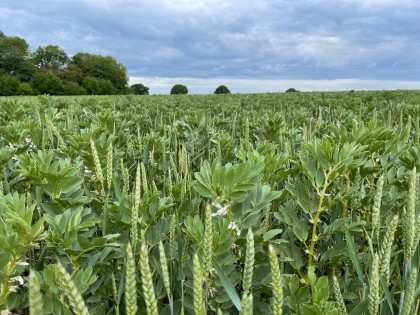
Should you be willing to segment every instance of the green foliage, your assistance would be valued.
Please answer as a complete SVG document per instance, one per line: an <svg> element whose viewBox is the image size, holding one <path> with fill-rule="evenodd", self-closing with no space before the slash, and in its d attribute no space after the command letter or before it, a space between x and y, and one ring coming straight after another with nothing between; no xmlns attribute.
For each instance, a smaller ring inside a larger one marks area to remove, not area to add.
<svg viewBox="0 0 420 315"><path fill-rule="evenodd" d="M61 79L51 71L39 71L34 75L33 80L33 85L36 90L41 94L62 95L64 90L63 83Z"/></svg>
<svg viewBox="0 0 420 315"><path fill-rule="evenodd" d="M368 314L370 310L379 314L418 314L419 206L419 122L419 91L394 91L395 101L386 100L381 92L356 92L350 93L320 93L235 95L222 100L216 95L163 96L49 97L1 98L0 103L0 312L22 314L36 311L47 314L125 314L129 313L178 314L208 313L239 314ZM370 104L360 105L370 95Z"/></svg>
<svg viewBox="0 0 420 315"><path fill-rule="evenodd" d="M20 84L20 82L19 77L6 74L2 74L1 76L0 74L0 96L5 96L16 95Z"/></svg>
<svg viewBox="0 0 420 315"><path fill-rule="evenodd" d="M171 88L170 94L188 94L188 90L186 86L185 85L177 84L175 85Z"/></svg>
<svg viewBox="0 0 420 315"><path fill-rule="evenodd" d="M287 93L293 92L292 93L296 92L300 92L294 88L290 88L285 91Z"/></svg>
<svg viewBox="0 0 420 315"><path fill-rule="evenodd" d="M28 50L29 46L24 39L17 37L7 37L4 33L0 32L0 69L4 69L7 73L11 74L15 74L21 66L25 61L28 55Z"/></svg>
<svg viewBox="0 0 420 315"><path fill-rule="evenodd" d="M133 84L130 88L134 94L139 95L149 95L149 88L145 86L142 84Z"/></svg>
<svg viewBox="0 0 420 315"><path fill-rule="evenodd" d="M32 55L32 59L35 65L39 68L45 70L53 70L55 71L63 69L69 61L69 57L67 55L59 46L53 45L49 45L47 46L42 46L38 47L36 51Z"/></svg>
<svg viewBox="0 0 420 315"><path fill-rule="evenodd" d="M98 79L103 85L105 81L110 82L113 87L113 90L107 85L107 93L102 93L90 92L89 88L86 87L84 82L83 85L89 94L113 94L124 91L127 85L128 80L125 67L116 61L116 59L110 56L104 56L85 53L78 53L73 56L71 63L75 65L82 70L85 78L90 77Z"/></svg>
<svg viewBox="0 0 420 315"><path fill-rule="evenodd" d="M230 94L230 90L224 85L220 85L219 88L218 86L214 92L214 94Z"/></svg>
<svg viewBox="0 0 420 315"><path fill-rule="evenodd" d="M40 46L31 54L28 49L29 47L25 40L18 37L9 37L0 31L0 96L7 95L26 95L39 94L62 95L78 95L93 94L97 95L112 94L129 94L133 91L127 86L128 80L125 67L110 56L93 55L86 53L78 53L70 59L63 49L56 45ZM27 83L19 88L17 84L22 83ZM26 84L30 85L30 91ZM83 81L88 78L87 82Z"/></svg>
<svg viewBox="0 0 420 315"><path fill-rule="evenodd" d="M33 95L33 90L30 84L26 83L20 83L17 89L15 94L18 95Z"/></svg>
<svg viewBox="0 0 420 315"><path fill-rule="evenodd" d="M93 95L110 95L115 94L116 90L111 81L110 81L106 79L102 79L91 76L86 76L88 77L85 77L82 84L87 93Z"/></svg>

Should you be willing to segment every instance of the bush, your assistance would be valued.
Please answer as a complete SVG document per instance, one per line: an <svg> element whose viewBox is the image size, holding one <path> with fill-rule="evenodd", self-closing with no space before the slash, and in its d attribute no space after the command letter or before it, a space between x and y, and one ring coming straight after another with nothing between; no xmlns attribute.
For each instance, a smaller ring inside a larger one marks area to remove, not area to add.
<svg viewBox="0 0 420 315"><path fill-rule="evenodd" d="M28 95L33 95L34 93L34 92L31 86L27 83L20 83L16 91L16 95L23 95L21 96Z"/></svg>
<svg viewBox="0 0 420 315"><path fill-rule="evenodd" d="M170 94L188 94L188 90L186 86L179 84L177 84L173 86L170 92Z"/></svg>
<svg viewBox="0 0 420 315"><path fill-rule="evenodd" d="M36 90L41 94L59 95L63 94L63 84L62 80L51 71L40 71L35 74L33 80L33 85Z"/></svg>
<svg viewBox="0 0 420 315"><path fill-rule="evenodd" d="M116 94L116 90L111 81L110 80L97 78L91 76L87 76L83 81L83 87L86 91L88 94L95 95L111 95Z"/></svg>
<svg viewBox="0 0 420 315"><path fill-rule="evenodd" d="M299 92L299 91L293 88L288 88L290 89L286 90L286 93L293 92Z"/></svg>
<svg viewBox="0 0 420 315"><path fill-rule="evenodd" d="M214 94L230 94L230 90L224 85L220 85L214 92Z"/></svg>
<svg viewBox="0 0 420 315"><path fill-rule="evenodd" d="M64 90L63 93L65 95L83 95L87 94L85 89L81 86L75 82L69 81L68 82L64 82L63 89Z"/></svg>
<svg viewBox="0 0 420 315"><path fill-rule="evenodd" d="M19 77L6 74L2 74L4 75L0 75L0 96L5 96L16 95L16 92L19 86L20 82Z"/></svg>
<svg viewBox="0 0 420 315"><path fill-rule="evenodd" d="M130 87L133 93L137 95L149 95L149 88L145 86L142 84L135 84Z"/></svg>

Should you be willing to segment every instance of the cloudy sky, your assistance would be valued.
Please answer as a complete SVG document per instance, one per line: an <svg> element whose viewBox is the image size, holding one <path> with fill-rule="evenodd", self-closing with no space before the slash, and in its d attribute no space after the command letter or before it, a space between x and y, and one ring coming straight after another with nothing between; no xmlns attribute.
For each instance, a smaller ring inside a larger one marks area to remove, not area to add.
<svg viewBox="0 0 420 315"><path fill-rule="evenodd" d="M335 0L331 1L307 0L81 0L0 0L0 30L9 36L19 36L25 38L33 51L40 45L58 45L70 55L80 52L111 55L126 66L131 83L142 83L150 87L151 93L168 93L172 85L178 83L187 85L191 93L212 93L218 85L225 84L234 92L266 92L283 91L290 87L306 90L330 90L420 88L420 0Z"/></svg>

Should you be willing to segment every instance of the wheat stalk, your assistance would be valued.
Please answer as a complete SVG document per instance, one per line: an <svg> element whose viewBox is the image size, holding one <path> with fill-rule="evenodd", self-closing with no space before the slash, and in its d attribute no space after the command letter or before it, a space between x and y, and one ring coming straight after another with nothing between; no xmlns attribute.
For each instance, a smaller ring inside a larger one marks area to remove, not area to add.
<svg viewBox="0 0 420 315"><path fill-rule="evenodd" d="M203 277L206 278L209 276L210 271L212 264L212 251L213 235L212 222L211 213L211 209L209 205L207 205L205 215L205 229L204 233L203 256Z"/></svg>
<svg viewBox="0 0 420 315"><path fill-rule="evenodd" d="M112 292L113 298L115 305L115 314L118 315L119 315L118 295L117 285L116 284L116 280L114 274L112 274L111 277Z"/></svg>
<svg viewBox="0 0 420 315"><path fill-rule="evenodd" d="M147 246L144 239L144 236L141 237L140 251L140 255L139 264L141 276L143 292L145 302L148 315L158 315L157 304L151 270L150 270Z"/></svg>
<svg viewBox="0 0 420 315"><path fill-rule="evenodd" d="M374 203L372 209L372 232L376 237L377 241L379 238L380 218L380 209L382 197L382 193L384 181L384 174L382 174L379 178L377 183L377 187L374 198Z"/></svg>
<svg viewBox="0 0 420 315"><path fill-rule="evenodd" d="M169 239L169 258L172 259L175 249L175 236L177 221L177 219L175 215L172 215L171 217L171 221Z"/></svg>
<svg viewBox="0 0 420 315"><path fill-rule="evenodd" d="M244 292L241 303L241 309L240 314L243 315L252 315L253 313L253 297L251 293L246 293Z"/></svg>
<svg viewBox="0 0 420 315"><path fill-rule="evenodd" d="M244 295L250 292L252 281L254 265L254 238L251 227L248 229L247 238L247 246L246 251L245 264L243 278L243 285Z"/></svg>
<svg viewBox="0 0 420 315"><path fill-rule="evenodd" d="M270 243L269 248L269 259L272 276L273 290L273 294L272 307L273 315L282 315L283 293L283 288L281 282L281 275L279 266L276 254L274 248Z"/></svg>
<svg viewBox="0 0 420 315"><path fill-rule="evenodd" d="M98 153L96 149L95 143L94 142L92 138L90 141L90 142L92 153L94 161L95 170L97 177L99 180L103 189L104 186L104 177L100 161Z"/></svg>
<svg viewBox="0 0 420 315"><path fill-rule="evenodd" d="M388 283L390 274L390 269L389 271L390 265L391 251L395 232L397 228L399 219L396 214L391 221L386 232L379 255L379 273L383 275L385 279Z"/></svg>
<svg viewBox="0 0 420 315"><path fill-rule="evenodd" d="M144 165L142 161L141 163L141 167L142 181L142 186L144 194L146 194L147 195L149 191L148 187L147 180L146 170Z"/></svg>
<svg viewBox="0 0 420 315"><path fill-rule="evenodd" d="M125 292L126 314L129 315L135 315L138 309L137 302L136 276L135 264L134 259L132 248L129 242L126 249L126 275Z"/></svg>
<svg viewBox="0 0 420 315"><path fill-rule="evenodd" d="M168 297L170 300L172 296L171 291L170 284L170 280L168 268L168 264L165 253L165 250L162 242L160 240L159 245L160 263L162 271L164 286Z"/></svg>
<svg viewBox="0 0 420 315"><path fill-rule="evenodd" d="M136 251L138 239L138 213L140 205L141 195L140 173L140 165L138 164L137 168L136 177L135 188L134 205L131 210L131 241L133 245L134 252Z"/></svg>
<svg viewBox="0 0 420 315"><path fill-rule="evenodd" d="M194 313L197 315L203 315L205 314L204 310L203 299L203 286L202 288L203 280L203 274L201 268L199 259L197 254L194 254L193 263L193 283L194 295L193 299L194 309Z"/></svg>
<svg viewBox="0 0 420 315"><path fill-rule="evenodd" d="M29 279L29 298L30 314L39 315L44 314L42 296L40 283L35 271L31 270L30 272Z"/></svg>
<svg viewBox="0 0 420 315"><path fill-rule="evenodd" d="M417 280L417 268L414 267L411 271L406 290L402 309L401 314L402 315L409 315L413 306L414 306L414 301L416 288Z"/></svg>
<svg viewBox="0 0 420 315"><path fill-rule="evenodd" d="M110 190L111 184L112 186L113 170L113 147L112 142L111 142L108 147L107 158L107 175L106 179L107 185L108 190Z"/></svg>
<svg viewBox="0 0 420 315"><path fill-rule="evenodd" d="M333 287L334 293L336 300L336 304L338 311L339 314L342 315L346 315L347 313L347 312L343 297L341 293L339 284L336 276L335 273L334 273L332 277L333 281Z"/></svg>
<svg viewBox="0 0 420 315"><path fill-rule="evenodd" d="M369 284L370 290L368 299L369 299L368 309L369 309L371 315L379 313L378 312L380 302L379 273L379 256L375 253L372 264L370 276L369 280Z"/></svg>
<svg viewBox="0 0 420 315"><path fill-rule="evenodd" d="M403 208L402 221L403 242L404 250L404 255L405 261L409 261L414 253L414 241L416 238L415 234L416 224L415 210L416 200L416 168L414 167L411 173L409 185L409 188L407 202L407 208Z"/></svg>
<svg viewBox="0 0 420 315"><path fill-rule="evenodd" d="M88 315L89 313L84 301L82 297L70 276L59 261L57 265L58 269L58 277L62 287L67 296L74 313L77 315Z"/></svg>

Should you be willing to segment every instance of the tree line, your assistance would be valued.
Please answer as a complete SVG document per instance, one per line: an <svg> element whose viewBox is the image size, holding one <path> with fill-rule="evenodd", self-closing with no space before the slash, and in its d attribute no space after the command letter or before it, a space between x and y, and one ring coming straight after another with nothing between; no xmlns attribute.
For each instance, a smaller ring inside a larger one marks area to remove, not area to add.
<svg viewBox="0 0 420 315"><path fill-rule="evenodd" d="M130 92L126 68L113 57L80 52L70 58L63 49L56 45L40 46L33 52L29 52L29 46L25 39L13 36L9 37L0 31L0 95L28 95L49 94L53 95L116 94L125 94Z"/></svg>
<svg viewBox="0 0 420 315"><path fill-rule="evenodd" d="M149 88L141 84L135 84L129 87L127 71L124 65L120 63L112 56L105 56L83 52L77 53L70 57L63 49L56 45L39 46L35 51L31 52L25 39L14 36L8 36L0 30L0 96L19 95L38 95L42 94L57 95L104 95L127 94L149 95ZM187 86L176 84L171 89L170 94L188 94ZM215 90L214 94L230 94L229 88L222 85Z"/></svg>

